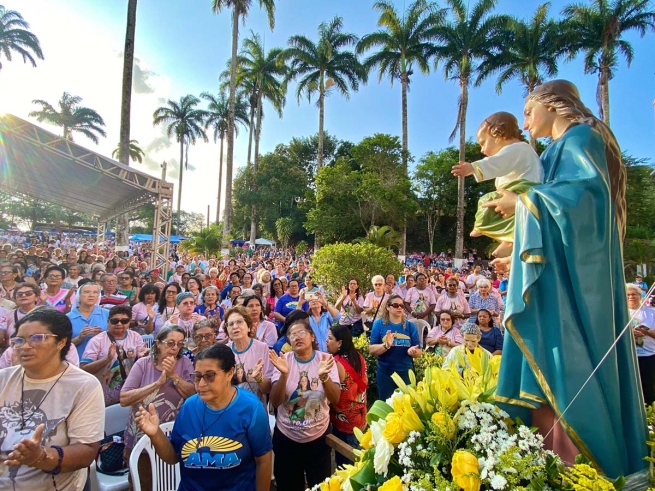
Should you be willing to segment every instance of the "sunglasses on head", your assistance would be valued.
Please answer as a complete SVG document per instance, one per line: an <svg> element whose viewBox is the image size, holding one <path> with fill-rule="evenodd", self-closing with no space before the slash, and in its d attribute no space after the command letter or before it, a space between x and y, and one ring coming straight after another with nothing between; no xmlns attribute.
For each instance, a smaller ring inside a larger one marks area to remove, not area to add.
<svg viewBox="0 0 655 491"><path fill-rule="evenodd" d="M118 325L119 323L123 325L126 325L130 323L131 319L127 318L112 318L108 321L113 325Z"/></svg>

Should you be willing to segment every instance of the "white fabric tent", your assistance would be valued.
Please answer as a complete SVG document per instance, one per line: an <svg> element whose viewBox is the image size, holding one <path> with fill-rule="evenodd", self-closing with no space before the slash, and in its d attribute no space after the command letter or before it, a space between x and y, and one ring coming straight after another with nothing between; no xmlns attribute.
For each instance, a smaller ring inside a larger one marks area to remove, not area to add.
<svg viewBox="0 0 655 491"><path fill-rule="evenodd" d="M270 246L275 246L276 242L275 241L263 238L259 238L255 240L255 245Z"/></svg>

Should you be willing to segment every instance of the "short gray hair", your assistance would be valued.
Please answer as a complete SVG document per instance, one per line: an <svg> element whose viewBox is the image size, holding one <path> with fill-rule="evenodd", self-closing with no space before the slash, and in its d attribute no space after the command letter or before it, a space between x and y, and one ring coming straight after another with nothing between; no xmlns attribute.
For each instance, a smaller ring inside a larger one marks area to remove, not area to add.
<svg viewBox="0 0 655 491"><path fill-rule="evenodd" d="M460 329L460 332L462 336L467 335L465 334L474 335L479 337L481 336L481 332L479 326L475 324L471 323L467 323L463 325L462 325Z"/></svg>
<svg viewBox="0 0 655 491"><path fill-rule="evenodd" d="M380 282L385 283L385 279L383 276L379 275L376 275L371 278L371 283L373 284L377 281L382 281Z"/></svg>
<svg viewBox="0 0 655 491"><path fill-rule="evenodd" d="M641 288L637 285L632 283L626 283L625 288L626 286L626 292L631 290L634 291L638 292L640 295L642 292Z"/></svg>
<svg viewBox="0 0 655 491"><path fill-rule="evenodd" d="M481 278L477 280L476 285L477 288L488 286L486 287L491 287L491 282L486 278Z"/></svg>

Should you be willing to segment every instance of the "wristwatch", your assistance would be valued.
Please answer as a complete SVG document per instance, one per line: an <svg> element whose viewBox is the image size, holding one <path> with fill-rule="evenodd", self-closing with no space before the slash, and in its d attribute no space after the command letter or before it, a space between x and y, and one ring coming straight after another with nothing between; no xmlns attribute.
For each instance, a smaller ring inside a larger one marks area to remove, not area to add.
<svg viewBox="0 0 655 491"><path fill-rule="evenodd" d="M179 376L178 378L173 379L172 382L174 386L177 386L179 384L180 380Z"/></svg>

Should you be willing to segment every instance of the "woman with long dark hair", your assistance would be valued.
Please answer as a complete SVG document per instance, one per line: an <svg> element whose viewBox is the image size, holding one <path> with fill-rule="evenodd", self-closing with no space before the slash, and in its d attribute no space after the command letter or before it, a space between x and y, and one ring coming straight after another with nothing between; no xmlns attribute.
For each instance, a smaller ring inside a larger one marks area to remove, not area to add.
<svg viewBox="0 0 655 491"><path fill-rule="evenodd" d="M327 345L328 352L333 355L337 363L341 389L339 401L330 406L330 420L333 427L333 434L353 447L358 449L359 443L353 432L355 427L363 430L366 424L367 407L366 403L367 377L365 360L355 347L349 327L339 324L331 327L328 334ZM336 452L335 459L337 467L351 462L340 454Z"/></svg>

